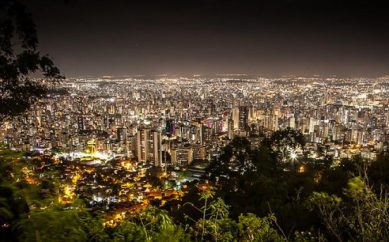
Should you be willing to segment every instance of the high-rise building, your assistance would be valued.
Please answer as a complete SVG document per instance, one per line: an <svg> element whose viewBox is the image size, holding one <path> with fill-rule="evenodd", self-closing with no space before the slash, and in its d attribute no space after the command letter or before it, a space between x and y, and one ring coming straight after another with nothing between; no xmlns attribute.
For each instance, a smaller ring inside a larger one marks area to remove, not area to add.
<svg viewBox="0 0 389 242"><path fill-rule="evenodd" d="M238 107L234 107L232 110L232 115L233 129L235 130L239 130L239 122L240 124L239 120L240 122L239 117L239 109Z"/></svg>
<svg viewBox="0 0 389 242"><path fill-rule="evenodd" d="M85 120L84 117L80 116L77 118L78 131L83 131L85 128L85 122L84 124Z"/></svg>
<svg viewBox="0 0 389 242"><path fill-rule="evenodd" d="M232 120L228 120L228 139L232 140L233 138L233 122Z"/></svg>
<svg viewBox="0 0 389 242"><path fill-rule="evenodd" d="M154 163L155 166L160 166L162 162L162 142L161 133L156 131L153 131L153 141L151 147L152 145L153 152L153 156L152 156Z"/></svg>
<svg viewBox="0 0 389 242"><path fill-rule="evenodd" d="M175 148L171 150L171 159L173 166L177 166L188 165L192 163L193 159L193 148L189 147L190 148Z"/></svg>
<svg viewBox="0 0 389 242"><path fill-rule="evenodd" d="M150 131L149 129L138 130L136 137L137 137L137 156L138 162L143 162L148 161L149 157L148 158L149 152L149 144L148 140Z"/></svg>
<svg viewBox="0 0 389 242"><path fill-rule="evenodd" d="M249 115L249 108L246 106L243 106L239 107L239 128L245 131L248 131L249 129L248 119Z"/></svg>
<svg viewBox="0 0 389 242"><path fill-rule="evenodd" d="M273 131L277 131L279 128L279 124L278 120L279 122L278 118L279 120L279 116L276 112L276 114L273 114L271 117L271 130Z"/></svg>
<svg viewBox="0 0 389 242"><path fill-rule="evenodd" d="M166 120L165 131L168 135L172 135L174 133L175 129L175 127L174 120L168 119L170 120Z"/></svg>
<svg viewBox="0 0 389 242"><path fill-rule="evenodd" d="M289 120L288 127L292 129L295 129L296 128L296 124L295 117L293 116L289 118Z"/></svg>
<svg viewBox="0 0 389 242"><path fill-rule="evenodd" d="M142 129L137 132L136 139L136 144L137 156L138 162L145 162L147 161L154 162L154 166L155 165L159 167L162 161L162 144L161 133L157 131L152 131L149 129Z"/></svg>
<svg viewBox="0 0 389 242"><path fill-rule="evenodd" d="M312 117L309 119L309 133L313 133L314 132L314 128L317 123L316 119Z"/></svg>
<svg viewBox="0 0 389 242"><path fill-rule="evenodd" d="M117 128L117 141L120 142L125 142L127 138L127 129L125 128Z"/></svg>

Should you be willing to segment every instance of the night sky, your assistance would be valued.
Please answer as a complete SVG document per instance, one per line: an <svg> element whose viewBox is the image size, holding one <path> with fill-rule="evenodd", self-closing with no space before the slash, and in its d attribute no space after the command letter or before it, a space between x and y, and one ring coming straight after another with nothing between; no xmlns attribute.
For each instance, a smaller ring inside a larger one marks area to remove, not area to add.
<svg viewBox="0 0 389 242"><path fill-rule="evenodd" d="M197 74L242 73L276 76L287 75L311 75L376 76L389 74L389 8L384 6L382 2L371 0L355 0L351 1L331 0L269 0L265 1L233 0L144 0L140 1L100 0L23 0L32 14L36 23L42 52L49 53L65 75L69 77L79 77L109 75L158 74Z"/></svg>

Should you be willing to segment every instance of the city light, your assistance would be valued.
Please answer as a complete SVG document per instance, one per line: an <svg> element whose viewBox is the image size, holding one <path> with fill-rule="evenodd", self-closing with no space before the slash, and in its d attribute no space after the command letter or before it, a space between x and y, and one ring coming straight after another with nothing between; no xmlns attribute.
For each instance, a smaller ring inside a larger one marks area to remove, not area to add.
<svg viewBox="0 0 389 242"><path fill-rule="evenodd" d="M291 152L290 157L290 158L292 161L296 161L298 156L295 152Z"/></svg>
<svg viewBox="0 0 389 242"><path fill-rule="evenodd" d="M67 80L60 84L73 95L52 96L36 104L29 112L26 120L18 119L3 124L0 128L1 137L11 149L30 152L28 159L40 161L36 167L21 167L24 177L16 178L34 186L41 184L40 176L45 176L44 170L57 169L61 171L58 202L66 206L81 198L90 206L100 208L108 214L103 225L115 227L128 216L153 204L163 205L173 200L180 200L190 188L192 181L200 181L196 188L208 196L213 194L212 186L203 180L208 166L222 155L223 149L235 138L240 137L249 140L252 150L257 149L274 134L285 132L285 136L273 139L271 149L283 162L283 170L288 173L294 166L298 174L307 172L306 159L320 161L329 156L333 158L332 166L336 166L342 159L359 155L368 160L374 160L379 152L387 149L386 136L389 124L389 117L385 109L389 92L386 88L386 80L370 79L329 79L293 77L276 79L248 76L243 79L232 79L228 77L206 78L199 76L193 78L165 78L147 80L139 78L115 79L81 79ZM241 156L245 152L232 155L226 169L242 174L256 167L250 163L250 156ZM110 83L96 93L97 83ZM28 143L18 141L25 137L25 130L29 131ZM245 168L237 166L242 158L247 160ZM320 173L313 179L316 183L322 178ZM52 164L44 160L44 156L52 158ZM372 89L377 90L374 96L368 94Z"/></svg>

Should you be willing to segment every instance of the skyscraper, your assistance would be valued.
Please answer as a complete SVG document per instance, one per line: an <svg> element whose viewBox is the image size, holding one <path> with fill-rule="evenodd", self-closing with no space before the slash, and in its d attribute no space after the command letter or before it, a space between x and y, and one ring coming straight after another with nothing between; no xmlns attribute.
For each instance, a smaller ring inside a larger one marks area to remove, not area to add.
<svg viewBox="0 0 389 242"><path fill-rule="evenodd" d="M137 156L138 162L144 162L148 161L153 162L155 166L160 166L162 161L162 144L161 133L157 131L153 131L149 129L142 129L137 132L136 140L138 141L136 142Z"/></svg>
<svg viewBox="0 0 389 242"><path fill-rule="evenodd" d="M289 120L288 127L294 129L296 128L296 124L295 117L293 116L289 118Z"/></svg>
<svg viewBox="0 0 389 242"><path fill-rule="evenodd" d="M85 117L80 116L77 118L78 131L83 131L85 128L84 121L85 123L84 118Z"/></svg>
<svg viewBox="0 0 389 242"><path fill-rule="evenodd" d="M232 110L232 114L233 128L235 130L239 130L239 109L238 107L234 107Z"/></svg>
<svg viewBox="0 0 389 242"><path fill-rule="evenodd" d="M246 106L243 106L239 107L239 128L245 131L248 131L249 129L248 119L249 115L249 108Z"/></svg>
<svg viewBox="0 0 389 242"><path fill-rule="evenodd" d="M148 129L142 129L137 132L137 155L138 162L144 162L149 160L149 141L148 141L150 130Z"/></svg>

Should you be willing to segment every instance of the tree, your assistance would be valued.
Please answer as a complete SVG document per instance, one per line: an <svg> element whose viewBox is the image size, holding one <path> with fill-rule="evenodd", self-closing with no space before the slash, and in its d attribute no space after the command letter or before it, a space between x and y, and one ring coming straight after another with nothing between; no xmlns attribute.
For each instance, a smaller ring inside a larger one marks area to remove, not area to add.
<svg viewBox="0 0 389 242"><path fill-rule="evenodd" d="M124 222L114 229L113 237L112 241L117 242L137 241L141 242L146 240L145 234L141 226L133 222L129 221Z"/></svg>
<svg viewBox="0 0 389 242"><path fill-rule="evenodd" d="M212 197L212 193L208 188L203 190L202 189L200 201L204 201L204 205L201 207L197 207L191 204L198 212L202 214L202 218L198 219L192 227L193 239L197 241L286 241L286 235L280 235L278 231L274 226L278 226L275 215L271 214L262 218L250 213L245 215L241 214L236 221L230 218L229 215L230 206L225 203L223 199L217 198L208 203L208 199Z"/></svg>
<svg viewBox="0 0 389 242"><path fill-rule="evenodd" d="M15 0L4 0L0 2L0 121L7 117L19 114L27 110L34 101L42 97L46 94L48 85L54 83L54 81L62 78L58 69L48 55L42 55L38 50L38 40L35 25L30 14L28 13L23 5ZM45 79L35 79L31 78L31 74L42 74Z"/></svg>
<svg viewBox="0 0 389 242"><path fill-rule="evenodd" d="M246 138L240 137L235 137L227 146L223 148L222 152L219 158L211 163L208 168L208 172L211 179L215 180L220 179L224 179L231 180L231 178L236 176L240 176L255 169L255 167L252 162L251 157L252 152L250 146L251 146L250 142Z"/></svg>
<svg viewBox="0 0 389 242"><path fill-rule="evenodd" d="M382 153L378 155L377 160L372 162L369 167L368 169L368 173L369 181L373 183L375 190L379 191L383 185L387 190L389 187L389 154L387 153Z"/></svg>
<svg viewBox="0 0 389 242"><path fill-rule="evenodd" d="M37 242L50 241L54 242L71 241L87 241L87 234L83 227L83 218L90 216L85 210L80 207L74 208L65 208L54 205L42 210L36 210L32 211L20 221L18 225L22 232L20 235L20 241L33 241Z"/></svg>
<svg viewBox="0 0 389 242"><path fill-rule="evenodd" d="M287 241L287 239L279 234L277 230L273 228L272 224L276 223L276 219L274 215L270 215L261 219L253 214L249 213L250 214L243 215L243 214L239 216L239 222L238 224L240 241L280 241Z"/></svg>
<svg viewBox="0 0 389 242"><path fill-rule="evenodd" d="M297 159L297 155L296 151L300 149L304 149L305 143L304 137L301 132L297 130L288 128L274 132L270 138L264 140L263 144L269 148L276 159L280 162L284 163L289 162L293 162Z"/></svg>
<svg viewBox="0 0 389 242"><path fill-rule="evenodd" d="M183 229L179 226L173 223L172 219L169 217L165 211L152 207L141 213L137 216L127 220L116 228L114 233L114 237L113 241L123 242L136 241L171 241L173 242L188 241L188 236L185 234Z"/></svg>
<svg viewBox="0 0 389 242"><path fill-rule="evenodd" d="M8 184L2 183L0 186L0 222L2 226L0 228L0 235L1 241L18 241L18 235L21 231L20 229L15 227L15 226L19 221L21 217L29 211L28 206L26 200L22 197L17 195L18 191L14 186Z"/></svg>
<svg viewBox="0 0 389 242"><path fill-rule="evenodd" d="M383 192L379 195L376 195L367 184L363 181L361 177L355 177L348 180L347 188L344 191L344 200L335 195L330 195L323 192L314 192L308 200L310 207L318 211L328 231L328 234L333 236L337 241L385 241L389 236L389 203L388 194Z"/></svg>
<svg viewBox="0 0 389 242"><path fill-rule="evenodd" d="M198 220L195 226L195 235L201 234L201 241L210 241L208 240L217 241L233 241L237 236L237 227L236 222L229 218L229 207L222 199L218 198L210 203L208 208L203 207L199 210L203 210L204 217Z"/></svg>

